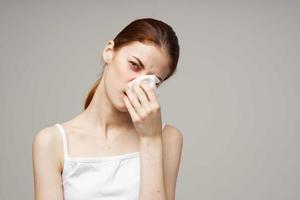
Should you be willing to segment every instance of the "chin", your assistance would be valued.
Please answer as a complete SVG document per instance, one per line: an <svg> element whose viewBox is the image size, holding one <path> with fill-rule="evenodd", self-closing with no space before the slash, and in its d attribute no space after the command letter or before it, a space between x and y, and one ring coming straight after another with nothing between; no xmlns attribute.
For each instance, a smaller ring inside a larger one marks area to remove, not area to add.
<svg viewBox="0 0 300 200"><path fill-rule="evenodd" d="M120 111L125 113L128 112L127 108L126 107L122 107L120 110Z"/></svg>
<svg viewBox="0 0 300 200"><path fill-rule="evenodd" d="M123 112L128 112L125 102L124 103L123 99L121 99L120 102L116 102L115 107L118 111Z"/></svg>
<svg viewBox="0 0 300 200"><path fill-rule="evenodd" d="M123 98L125 97L123 96L127 95L123 92L122 92L120 100L120 105L119 103L118 110L120 110L122 112L128 112L128 110Z"/></svg>
<svg viewBox="0 0 300 200"><path fill-rule="evenodd" d="M126 105L124 106L122 106L116 109L119 110L120 112L127 113L128 111Z"/></svg>

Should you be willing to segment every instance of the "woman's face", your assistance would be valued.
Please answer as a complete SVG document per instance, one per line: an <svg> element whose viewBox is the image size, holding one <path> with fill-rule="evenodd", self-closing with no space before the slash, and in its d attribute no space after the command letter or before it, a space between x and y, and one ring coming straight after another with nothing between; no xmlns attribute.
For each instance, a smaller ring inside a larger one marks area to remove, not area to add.
<svg viewBox="0 0 300 200"><path fill-rule="evenodd" d="M113 41L110 41L105 48L103 52L103 57L107 64L106 68L106 72L104 74L105 89L108 97L112 103L118 110L123 111L127 111L125 103L123 99L125 90L128 88L128 83L138 77L138 76L150 74L154 75L158 78L164 80L169 72L168 63L168 55L160 48L156 46L150 44L146 44L139 42L134 42L128 45L123 47L116 52L113 51Z"/></svg>

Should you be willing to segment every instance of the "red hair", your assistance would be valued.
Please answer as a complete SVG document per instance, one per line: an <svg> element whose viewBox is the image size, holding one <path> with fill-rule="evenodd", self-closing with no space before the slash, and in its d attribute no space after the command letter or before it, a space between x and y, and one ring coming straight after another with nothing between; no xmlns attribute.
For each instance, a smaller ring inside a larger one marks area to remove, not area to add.
<svg viewBox="0 0 300 200"><path fill-rule="evenodd" d="M179 53L180 47L179 49L178 39L174 31L171 26L162 21L156 19L150 18L144 18L140 19L137 19L128 24L113 40L114 42L114 51L117 51L126 45L136 41L144 43L150 43L156 45L161 48L165 50L169 56L169 65L168 65L170 72L164 80L166 80L174 74L176 70L179 57ZM84 109L86 109L90 103L100 82L102 78L103 70L99 78L98 78L92 87L87 96L85 102Z"/></svg>

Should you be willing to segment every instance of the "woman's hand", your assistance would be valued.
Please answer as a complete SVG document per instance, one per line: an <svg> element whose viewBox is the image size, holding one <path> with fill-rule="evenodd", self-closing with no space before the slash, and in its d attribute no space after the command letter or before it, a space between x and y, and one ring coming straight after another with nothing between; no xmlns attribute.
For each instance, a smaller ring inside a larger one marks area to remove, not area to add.
<svg viewBox="0 0 300 200"><path fill-rule="evenodd" d="M135 127L141 138L150 138L158 136L161 136L162 131L161 118L161 114L160 105L156 96L156 95L151 87L145 83L141 82L140 85L135 84L133 87L135 93L137 97L131 92L129 88L126 91L127 96L124 96L124 100L127 108L130 114Z"/></svg>

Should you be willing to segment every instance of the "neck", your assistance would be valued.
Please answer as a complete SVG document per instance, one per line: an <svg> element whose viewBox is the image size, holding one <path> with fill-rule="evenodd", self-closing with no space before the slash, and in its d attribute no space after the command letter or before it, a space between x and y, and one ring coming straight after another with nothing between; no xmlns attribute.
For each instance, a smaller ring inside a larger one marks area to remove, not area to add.
<svg viewBox="0 0 300 200"><path fill-rule="evenodd" d="M134 127L132 122L131 117L128 111L124 112L119 111L114 107L109 99L105 90L103 78L99 84L96 90L93 98L86 110L80 114L85 123L87 123L89 127L93 127L94 130L99 130L105 133L110 129L118 129L122 128L127 129L131 129Z"/></svg>

